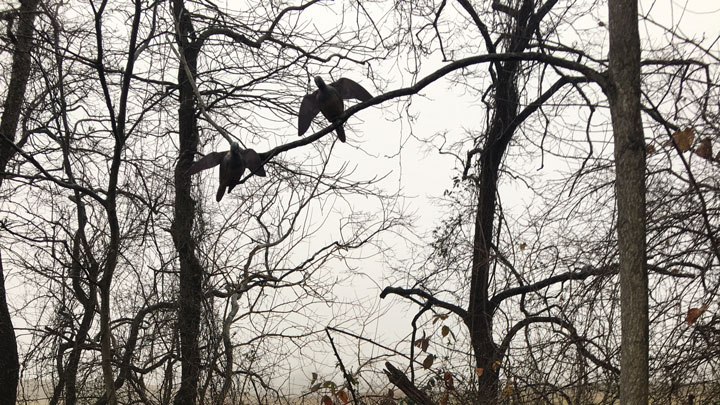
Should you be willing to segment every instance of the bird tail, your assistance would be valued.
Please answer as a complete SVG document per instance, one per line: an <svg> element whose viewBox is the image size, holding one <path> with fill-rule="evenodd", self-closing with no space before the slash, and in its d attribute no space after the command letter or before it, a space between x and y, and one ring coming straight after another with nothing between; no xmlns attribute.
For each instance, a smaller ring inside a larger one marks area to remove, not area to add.
<svg viewBox="0 0 720 405"><path fill-rule="evenodd" d="M221 185L218 189L216 196L216 201L219 202L220 202L224 195L225 191L225 186L223 185Z"/></svg>
<svg viewBox="0 0 720 405"><path fill-rule="evenodd" d="M344 129L342 126L339 126L336 130L337 136L340 141L344 143L346 142L346 137Z"/></svg>

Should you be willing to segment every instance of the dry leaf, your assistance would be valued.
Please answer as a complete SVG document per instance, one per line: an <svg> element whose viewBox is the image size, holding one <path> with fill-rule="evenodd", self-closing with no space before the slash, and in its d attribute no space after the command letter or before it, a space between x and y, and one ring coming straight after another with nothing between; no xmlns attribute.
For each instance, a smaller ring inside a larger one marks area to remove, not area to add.
<svg viewBox="0 0 720 405"><path fill-rule="evenodd" d="M325 395L324 395L321 400L321 404L324 405L333 405L333 401L332 400L329 396Z"/></svg>
<svg viewBox="0 0 720 405"><path fill-rule="evenodd" d="M394 390L392 389L388 389L388 391L386 395L387 398L394 398Z"/></svg>
<svg viewBox="0 0 720 405"><path fill-rule="evenodd" d="M441 320L445 320L448 318L448 314L436 314L433 316L433 320L432 324L434 325L437 322Z"/></svg>
<svg viewBox="0 0 720 405"><path fill-rule="evenodd" d="M424 369L429 369L432 365L435 359L435 356L431 354L429 354L425 359L422 364L423 364Z"/></svg>
<svg viewBox="0 0 720 405"><path fill-rule="evenodd" d="M694 140L695 134L694 130L691 128L687 128L680 131L675 132L672 137L679 150L683 152L690 150L690 148Z"/></svg>
<svg viewBox="0 0 720 405"><path fill-rule="evenodd" d="M425 352L427 351L429 344L429 338L426 338L426 334L424 330L423 333L423 337L419 339L417 339L414 343L415 346L421 348L422 351Z"/></svg>
<svg viewBox="0 0 720 405"><path fill-rule="evenodd" d="M450 328L448 326L444 325L443 326L441 332L443 337L446 337L450 332Z"/></svg>
<svg viewBox="0 0 720 405"><path fill-rule="evenodd" d="M695 154L707 160L712 160L712 144L710 138L704 138L700 143L696 149Z"/></svg>
<svg viewBox="0 0 720 405"><path fill-rule="evenodd" d="M657 150L653 144L646 144L646 154L650 155L653 154L657 152Z"/></svg>
<svg viewBox="0 0 720 405"><path fill-rule="evenodd" d="M338 399L344 404L348 403L349 399L348 395L347 394L344 390L340 390L337 394Z"/></svg>
<svg viewBox="0 0 720 405"><path fill-rule="evenodd" d="M445 372L443 376L446 386L448 390L453 390L454 388L453 376L452 375L450 372Z"/></svg>
<svg viewBox="0 0 720 405"><path fill-rule="evenodd" d="M427 350L429 346L429 338L422 338L415 341L415 346L420 348L422 352L427 352Z"/></svg>
<svg viewBox="0 0 720 405"><path fill-rule="evenodd" d="M501 364L501 362L499 361L495 361L494 363L493 361L492 367L493 371L497 372Z"/></svg>
<svg viewBox="0 0 720 405"><path fill-rule="evenodd" d="M686 317L686 321L689 326L692 326L706 309L708 308L708 304L704 304L699 308L692 308L688 310Z"/></svg>
<svg viewBox="0 0 720 405"><path fill-rule="evenodd" d="M475 372L478 377L481 377L483 375L484 369L482 368L477 368L476 367Z"/></svg>

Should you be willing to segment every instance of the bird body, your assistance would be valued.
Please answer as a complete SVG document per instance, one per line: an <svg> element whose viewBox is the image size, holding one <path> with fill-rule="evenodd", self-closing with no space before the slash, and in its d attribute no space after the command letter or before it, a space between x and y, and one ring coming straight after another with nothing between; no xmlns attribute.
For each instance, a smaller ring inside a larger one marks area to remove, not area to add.
<svg viewBox="0 0 720 405"><path fill-rule="evenodd" d="M323 87L318 86L319 88L316 96L317 104L322 114L328 121L332 122L344 112L344 106L343 99L337 89L331 86L327 86L321 79L320 81ZM336 130L337 135L341 142L346 142L346 138L343 126L338 126Z"/></svg>
<svg viewBox="0 0 720 405"><path fill-rule="evenodd" d="M220 201L224 195L226 190L229 194L235 186L241 183L241 179L246 168L251 169L251 174L263 177L267 176L262 165L262 160L257 152L252 149L241 149L237 142L231 143L231 150L222 152L212 152L196 162L190 167L189 174L192 175L200 171L219 165L219 183L216 195L216 201Z"/></svg>
<svg viewBox="0 0 720 405"><path fill-rule="evenodd" d="M314 79L318 89L312 93L308 94L303 98L298 116L298 132L301 137L307 131L314 117L320 112L328 121L333 122L344 112L344 99L357 99L363 101L371 100L372 95L359 84L350 79L342 78L328 85L318 76ZM345 133L342 126L338 126L336 130L337 136L342 142L346 141Z"/></svg>
<svg viewBox="0 0 720 405"><path fill-rule="evenodd" d="M240 149L238 144L234 142L231 147L230 151L226 152L219 166L219 184L216 199L219 202L222 198L227 187L228 193L237 185L245 170L245 163L240 152Z"/></svg>

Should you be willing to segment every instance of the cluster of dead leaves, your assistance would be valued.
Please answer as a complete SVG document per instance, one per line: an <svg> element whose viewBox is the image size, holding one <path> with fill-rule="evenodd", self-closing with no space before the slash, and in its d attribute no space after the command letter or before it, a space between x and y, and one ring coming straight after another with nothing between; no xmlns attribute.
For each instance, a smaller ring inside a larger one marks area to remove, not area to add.
<svg viewBox="0 0 720 405"><path fill-rule="evenodd" d="M330 389L332 395L333 395L343 404L347 404L349 401L349 396L343 389L337 390L337 386L334 382L329 380L315 384L318 379L318 374L313 371L312 376L310 392L315 392L323 388ZM330 395L324 395L321 399L321 405L333 405L334 402Z"/></svg>
<svg viewBox="0 0 720 405"><path fill-rule="evenodd" d="M685 128L685 129L674 132L671 138L664 141L661 145L666 148L673 147L673 144L676 145L679 151L684 152L691 150L695 137L695 131L691 128ZM720 162L720 152L713 157L712 142L711 138L705 136L699 143L693 152L698 156L704 159L711 161ZM657 153L657 150L653 144L647 144L646 149L647 154L650 155Z"/></svg>
<svg viewBox="0 0 720 405"><path fill-rule="evenodd" d="M423 337L418 339L413 342L416 347L420 348L422 352L427 352L429 345L430 341L430 337L427 337L425 331L423 331ZM436 357L434 354L428 353L428 354L422 363L424 369L429 369L433 364Z"/></svg>
<svg viewBox="0 0 720 405"><path fill-rule="evenodd" d="M349 401L349 397L347 393L343 390L342 390L335 392L335 396L343 403L341 404L347 404ZM324 395L321 400L322 405L333 405L334 403L332 399L329 395Z"/></svg>
<svg viewBox="0 0 720 405"><path fill-rule="evenodd" d="M430 337L426 335L424 330L422 338L417 339L413 342L414 346L420 348L422 352L428 353L426 357L425 358L422 363L424 369L428 369L431 368L437 356L433 354L428 352L430 341ZM456 339L455 335L450 328L446 325L442 325L441 332L442 338L450 336L454 339ZM433 324L441 320L444 320L448 318L448 314L438 314L434 316Z"/></svg>

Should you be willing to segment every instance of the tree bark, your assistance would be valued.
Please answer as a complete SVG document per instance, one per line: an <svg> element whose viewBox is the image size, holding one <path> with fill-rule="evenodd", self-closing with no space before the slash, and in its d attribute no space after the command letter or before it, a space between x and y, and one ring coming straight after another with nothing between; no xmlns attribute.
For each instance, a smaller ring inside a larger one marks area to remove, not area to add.
<svg viewBox="0 0 720 405"><path fill-rule="evenodd" d="M640 108L640 45L637 20L637 0L609 0L610 52L610 86L608 92L615 143L614 151L616 170L616 198L618 209L618 239L621 300L621 353L620 402L624 404L648 404L648 282L646 265L645 192L645 149Z"/></svg>
<svg viewBox="0 0 720 405"><path fill-rule="evenodd" d="M28 81L31 70L31 53L33 46L34 20L39 0L24 0L21 4L17 21L17 29L14 35L15 43L10 81L0 121L0 171L4 173L8 163L15 153L13 145ZM19 375L19 365L16 338L7 302L4 270L0 253L0 382L0 403L15 404L17 397L17 390ZM4 177L0 174L0 188Z"/></svg>
<svg viewBox="0 0 720 405"><path fill-rule="evenodd" d="M15 155L15 150L9 142L15 141L15 136L31 68L31 52L33 47L34 21L39 0L28 0L22 2L17 19L17 29L14 35L15 40L11 76L7 94L3 107L2 119L0 121L0 158L0 168L4 172L8 162ZM0 186L4 177L0 176Z"/></svg>
<svg viewBox="0 0 720 405"><path fill-rule="evenodd" d="M410 381L406 375L395 367L390 362L385 362L386 370L383 370L390 382L396 386L409 398L416 403L423 405L435 405L435 403L421 390Z"/></svg>
<svg viewBox="0 0 720 405"><path fill-rule="evenodd" d="M191 196L191 180L188 172L197 151L198 140L196 127L195 100L194 92L182 61L179 61L178 79L180 104L178 113L179 121L179 157L175 172L175 215L172 227L172 235L174 244L179 256L180 272L178 306L178 324L180 339L181 377L180 387L174 399L175 404L195 404L200 374L200 357L198 341L202 298L202 279L203 269L195 254L195 243L191 236L195 211L195 203ZM173 0L173 12L177 29L177 39L179 50L194 81L197 70L197 58L199 51L199 44L196 39L189 12L185 8L182 0Z"/></svg>

